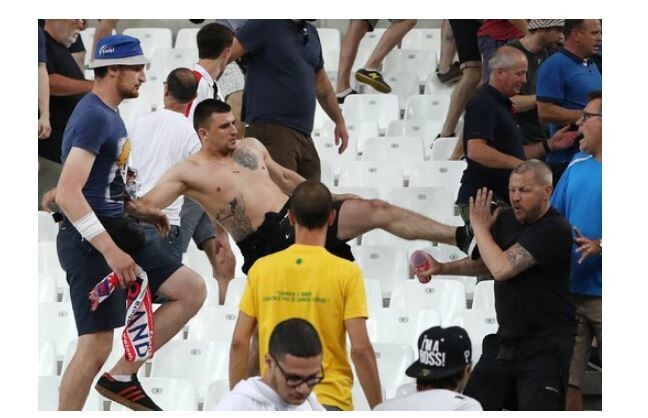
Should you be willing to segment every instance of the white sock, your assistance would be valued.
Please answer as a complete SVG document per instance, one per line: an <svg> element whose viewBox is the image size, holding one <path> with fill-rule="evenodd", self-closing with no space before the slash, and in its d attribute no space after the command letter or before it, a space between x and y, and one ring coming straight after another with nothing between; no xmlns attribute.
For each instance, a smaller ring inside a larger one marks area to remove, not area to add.
<svg viewBox="0 0 648 418"><path fill-rule="evenodd" d="M131 382L132 380L132 379L131 375L122 375L114 374L110 373L111 377L120 382Z"/></svg>
<svg viewBox="0 0 648 418"><path fill-rule="evenodd" d="M349 88L341 92L336 94L337 97L342 97L349 94L353 91L352 88Z"/></svg>

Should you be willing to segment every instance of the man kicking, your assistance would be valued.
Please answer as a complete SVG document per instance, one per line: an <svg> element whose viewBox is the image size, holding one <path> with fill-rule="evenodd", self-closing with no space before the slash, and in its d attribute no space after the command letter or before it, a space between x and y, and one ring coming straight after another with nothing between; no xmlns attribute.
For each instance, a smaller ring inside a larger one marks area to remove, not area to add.
<svg viewBox="0 0 648 418"><path fill-rule="evenodd" d="M202 150L167 171L152 190L141 198L143 204L163 208L183 194L198 202L216 223L220 224L235 240L245 258L243 269L246 273L257 258L285 249L294 242L294 233L287 217L288 199L295 187L305 180L300 175L281 166L272 159L264 146L255 138L237 139L235 119L228 104L208 98L197 106L194 115L194 126L202 142ZM335 205L337 216L327 235L326 248L335 255L353 260L347 241L378 227L399 237L410 240L419 239L444 243L466 249L472 238L465 227L455 227L444 225L417 213L390 204L380 200L368 200L341 195Z"/></svg>

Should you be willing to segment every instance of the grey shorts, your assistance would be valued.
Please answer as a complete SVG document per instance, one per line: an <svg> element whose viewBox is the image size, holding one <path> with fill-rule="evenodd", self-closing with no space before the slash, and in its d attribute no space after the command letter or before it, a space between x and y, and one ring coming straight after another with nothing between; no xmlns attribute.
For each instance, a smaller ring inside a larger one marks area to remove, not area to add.
<svg viewBox="0 0 648 418"><path fill-rule="evenodd" d="M192 238L199 249L201 249L203 244L209 239L215 237L215 230L209 218L200 205L190 199L185 197L181 212L180 238L183 252L186 252L190 241Z"/></svg>

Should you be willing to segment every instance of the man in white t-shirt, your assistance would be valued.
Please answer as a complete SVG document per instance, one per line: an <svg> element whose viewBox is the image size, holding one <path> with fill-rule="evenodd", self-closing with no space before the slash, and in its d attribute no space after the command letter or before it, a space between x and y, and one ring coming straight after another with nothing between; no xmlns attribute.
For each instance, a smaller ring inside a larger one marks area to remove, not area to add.
<svg viewBox="0 0 648 418"><path fill-rule="evenodd" d="M262 377L254 377L241 381L216 405L215 410L228 411L326 411L318 401L316 396L312 391L314 386L321 382L324 377L322 362L322 346L317 330L307 321L300 318L292 318L280 322L273 330L270 337L268 353L265 357L266 368Z"/></svg>
<svg viewBox="0 0 648 418"><path fill-rule="evenodd" d="M483 411L480 403L474 399L461 394L470 373L472 350L469 336L463 328L456 326L442 328L437 326L424 331L419 338L419 359L412 364L406 371L407 375L416 379L416 392L400 398L390 399L377 406L373 410L393 411Z"/></svg>
<svg viewBox="0 0 648 418"><path fill-rule="evenodd" d="M168 169L201 149L201 144L193 125L184 115L184 111L196 96L198 82L189 68L178 68L170 72L165 82L164 99L165 108L138 116L129 127L128 134L131 141L131 159L129 167L137 172L135 196L141 197L153 188L157 182ZM142 224L148 240L158 241L160 247L174 257L177 261L181 261L183 251L180 238L180 211L185 197L181 196L164 210L169 220L171 227L168 237L164 238L160 237L155 227L147 224Z"/></svg>

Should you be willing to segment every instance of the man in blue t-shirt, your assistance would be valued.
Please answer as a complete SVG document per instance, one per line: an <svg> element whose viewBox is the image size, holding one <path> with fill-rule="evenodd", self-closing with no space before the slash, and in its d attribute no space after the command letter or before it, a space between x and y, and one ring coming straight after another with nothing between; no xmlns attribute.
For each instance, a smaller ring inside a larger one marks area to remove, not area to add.
<svg viewBox="0 0 648 418"><path fill-rule="evenodd" d="M230 61L245 57L247 65L247 71L243 99L242 118L248 125L244 137L256 137L264 144L273 159L282 166L298 173L306 179L319 180L321 172L319 158L311 136L315 113L316 99L335 124L334 137L340 153L347 149L348 135L345 122L338 105L334 90L325 71L320 41L316 28L306 20L249 20L236 30Z"/></svg>
<svg viewBox="0 0 648 418"><path fill-rule="evenodd" d="M564 49L559 50L540 65L537 78L536 95L539 119L544 123L549 123L550 133L556 132L559 128L576 122L580 117L580 112L588 102L587 98L589 93L602 90L602 77L598 68L590 58L596 53L597 47L601 42L601 22L597 19L574 20L566 19L564 29L565 40ZM552 164L567 164L578 150L577 144L568 149L552 152L547 156L546 161Z"/></svg>
<svg viewBox="0 0 648 418"><path fill-rule="evenodd" d="M117 109L123 99L137 97L140 85L145 81L144 66L146 62L138 39L123 35L113 35L98 41L94 63L95 81L93 89L78 104L72 113L63 135L62 155L63 167L56 192L56 201L65 214L57 239L57 251L70 288L70 296L79 338L73 358L63 373L60 387L59 410L82 410L92 382L103 366L112 349L114 329L124 325L126 293L136 280L137 265L147 273L150 293L163 295L168 301L153 314L155 325L154 339L144 341L156 350L177 333L198 310L205 299L205 285L199 276L151 244L144 244L138 222L124 215L125 209L142 220L157 225L162 232L168 232L168 222L161 210L144 207L136 202L125 202L127 195L127 180L130 145L125 126ZM144 361L128 362L123 356L110 371L99 378L95 388L104 396L135 410L161 410L146 394L137 379L136 374ZM120 286L92 312L89 292L112 271L117 274ZM134 337L140 347L142 334Z"/></svg>
<svg viewBox="0 0 648 418"><path fill-rule="evenodd" d="M572 247L571 274L571 292L577 308L578 328L570 370L567 409L572 410L583 410L581 387L593 337L597 339L597 345L600 349L602 345L602 257L601 253L602 221L602 100L600 92L594 92L577 123L583 138L580 143L581 153L576 155L564 173L552 197L552 205L568 219L575 232L575 243Z"/></svg>

